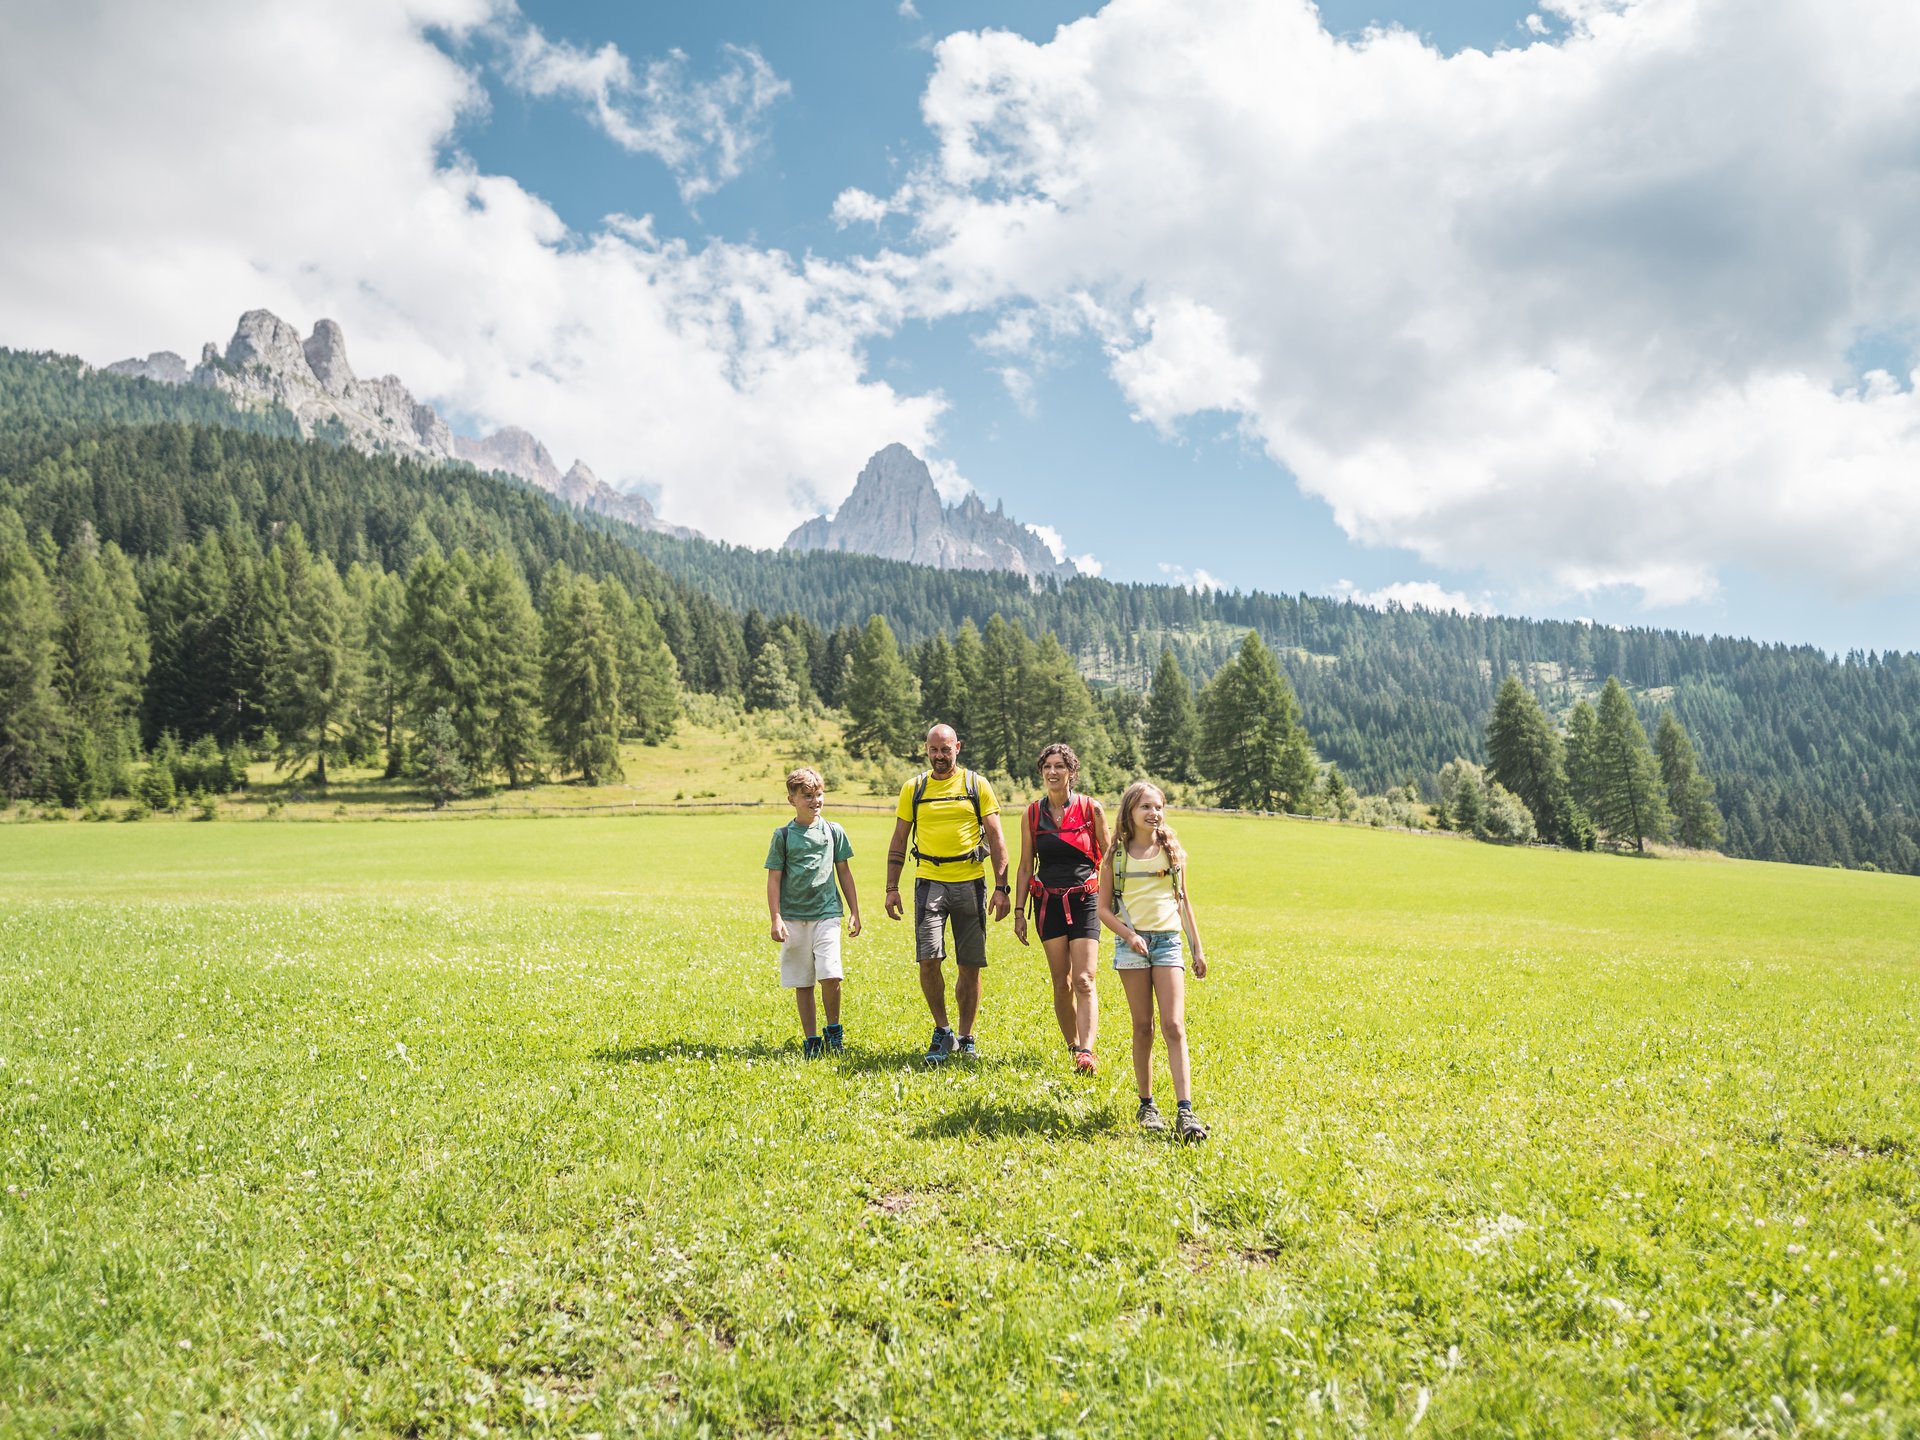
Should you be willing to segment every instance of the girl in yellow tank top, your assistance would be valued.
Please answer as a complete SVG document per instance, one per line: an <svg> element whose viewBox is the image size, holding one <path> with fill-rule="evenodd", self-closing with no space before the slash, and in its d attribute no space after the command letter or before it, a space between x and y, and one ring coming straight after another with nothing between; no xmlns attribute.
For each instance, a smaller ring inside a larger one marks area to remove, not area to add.
<svg viewBox="0 0 1920 1440"><path fill-rule="evenodd" d="M1164 818L1165 795L1148 781L1130 785L1121 799L1114 839L1100 870L1099 920L1116 935L1114 967L1120 975L1131 1012L1133 1035L1133 1060L1140 1099L1139 1125L1159 1131L1167 1125L1153 1101L1151 1090L1154 1020L1157 1007L1178 1109L1173 1130L1181 1140L1202 1140L1208 1131L1193 1113L1184 1014L1185 972L1182 939L1191 947L1195 979L1206 977L1207 965L1185 883L1186 855Z"/></svg>

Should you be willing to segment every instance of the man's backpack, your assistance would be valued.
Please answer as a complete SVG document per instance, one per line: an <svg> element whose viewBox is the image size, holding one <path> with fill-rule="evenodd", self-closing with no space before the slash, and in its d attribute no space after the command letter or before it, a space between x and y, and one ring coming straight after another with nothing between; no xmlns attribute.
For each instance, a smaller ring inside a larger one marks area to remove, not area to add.
<svg viewBox="0 0 1920 1440"><path fill-rule="evenodd" d="M932 776L930 771L923 771L915 778L911 799L909 830L915 841L910 852L916 861L934 865L939 865L983 859L990 853L983 840L972 850L960 855L942 856L925 855L917 847L917 820L919 808L924 801ZM962 773L966 798L971 803L977 824L983 828L983 815L979 792L979 781L975 772L963 768Z"/></svg>

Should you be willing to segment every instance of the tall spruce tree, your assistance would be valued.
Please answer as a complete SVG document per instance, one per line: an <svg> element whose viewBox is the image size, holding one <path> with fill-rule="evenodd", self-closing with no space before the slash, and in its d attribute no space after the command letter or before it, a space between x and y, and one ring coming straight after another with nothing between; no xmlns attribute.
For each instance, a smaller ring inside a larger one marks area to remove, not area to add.
<svg viewBox="0 0 1920 1440"><path fill-rule="evenodd" d="M1249 630L1233 659L1223 666L1205 692L1201 708L1199 761L1202 775L1222 805L1234 808L1275 811L1297 804L1310 808L1311 773L1301 791L1300 744L1289 742L1300 727L1298 705L1273 656L1256 632Z"/></svg>
<svg viewBox="0 0 1920 1440"><path fill-rule="evenodd" d="M644 597L632 596L615 578L602 581L602 600L617 638L620 658L620 688L623 732L653 746L672 736L681 710L677 666L650 603Z"/></svg>
<svg viewBox="0 0 1920 1440"><path fill-rule="evenodd" d="M311 762L316 785L327 786L327 759L349 732L365 657L357 650L352 611L342 583L329 558L313 555L298 524L290 527L272 554L277 593L284 597L284 627L275 647L266 685L272 720L279 746L276 758L279 768L295 770Z"/></svg>
<svg viewBox="0 0 1920 1440"><path fill-rule="evenodd" d="M1110 741L1084 679L1058 640L1050 633L1044 633L1030 649L1019 681L1026 727L1018 742L1017 755L1005 768L1014 776L1038 778L1034 765L1043 746L1057 741L1071 745L1081 761L1081 784L1089 790L1105 789L1110 779Z"/></svg>
<svg viewBox="0 0 1920 1440"><path fill-rule="evenodd" d="M31 546L18 513L0 505L0 796L10 800L50 795L64 752L62 737L64 712L55 683L59 618L54 589Z"/></svg>
<svg viewBox="0 0 1920 1440"><path fill-rule="evenodd" d="M1149 772L1166 780L1187 783L1194 779L1194 753L1198 728L1198 718L1191 687L1171 647L1163 645L1152 681L1145 722L1145 759Z"/></svg>
<svg viewBox="0 0 1920 1440"><path fill-rule="evenodd" d="M1599 794L1598 771L1598 719L1592 703L1583 697L1575 702L1569 714L1564 749L1570 794L1574 802L1588 817L1596 819Z"/></svg>
<svg viewBox="0 0 1920 1440"><path fill-rule="evenodd" d="M762 644L750 667L745 698L748 710L784 712L793 710L799 704L799 691L788 670L785 648L776 635L770 635Z"/></svg>
<svg viewBox="0 0 1920 1440"><path fill-rule="evenodd" d="M852 754L874 758L911 758L923 741L919 725L920 697L918 683L901 656L893 631L884 618L876 614L870 619L847 662L847 675L843 685L844 702L849 718L845 741Z"/></svg>
<svg viewBox="0 0 1920 1440"><path fill-rule="evenodd" d="M1714 797L1714 785L1699 769L1691 740L1670 707L1661 710L1654 742L1659 759L1662 780L1673 819L1673 834L1678 843L1690 849L1716 849L1722 841L1722 822Z"/></svg>
<svg viewBox="0 0 1920 1440"><path fill-rule="evenodd" d="M916 650L914 667L921 686L921 719L926 729L938 724L949 724L958 732L968 706L965 679L953 647L943 633L935 633Z"/></svg>
<svg viewBox="0 0 1920 1440"><path fill-rule="evenodd" d="M137 720L150 653L146 625L130 563L113 542L100 545L90 523L84 523L60 559L55 582L60 616L55 681L71 724L90 733L92 742L69 750L72 756L88 753L82 800L130 791L132 758L138 745Z"/></svg>
<svg viewBox="0 0 1920 1440"><path fill-rule="evenodd" d="M1596 802L1593 818L1617 841L1630 841L1643 853L1647 839L1662 839L1668 834L1669 815L1658 767L1630 698L1616 677L1609 676L1597 706L1593 767Z"/></svg>
<svg viewBox="0 0 1920 1440"><path fill-rule="evenodd" d="M618 640L606 614L598 585L558 564L547 576L544 624L544 672L549 740L561 766L591 784L621 777L618 741L622 723Z"/></svg>
<svg viewBox="0 0 1920 1440"><path fill-rule="evenodd" d="M996 613L990 617L981 637L979 681L969 687L974 701L974 734L960 736L971 748L974 767L1024 774L1028 757L1021 754L1028 747L1030 728L1030 699L1023 687L1023 677L1031 667L1033 643L1024 630Z"/></svg>
<svg viewBox="0 0 1920 1440"><path fill-rule="evenodd" d="M1503 678L1485 729L1490 777L1518 797L1532 814L1538 834L1566 842L1569 798L1564 746L1534 694L1512 673Z"/></svg>
<svg viewBox="0 0 1920 1440"><path fill-rule="evenodd" d="M541 710L542 631L526 582L506 551L492 551L481 562L472 591L480 616L479 627L492 642L478 661L478 684L483 696L482 712L486 717L485 752L476 768L504 775L511 789L535 779L545 766L544 719Z"/></svg>

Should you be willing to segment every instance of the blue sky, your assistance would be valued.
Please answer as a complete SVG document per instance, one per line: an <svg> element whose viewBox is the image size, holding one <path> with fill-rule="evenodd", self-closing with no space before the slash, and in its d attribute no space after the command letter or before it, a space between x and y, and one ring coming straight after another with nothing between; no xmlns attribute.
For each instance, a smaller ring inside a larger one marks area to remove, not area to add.
<svg viewBox="0 0 1920 1440"><path fill-rule="evenodd" d="M1907 134L1920 31L1867 0L1785 0L1761 16L1729 0L1559 0L1551 5L1276 0L1127 0L1111 6L1012 3L612 5L502 0L408 0L391 11L218 0L163 28L134 6L103 4L23 22L0 68L0 111L71 111L48 155L0 158L0 191L40 221L0 239L0 339L108 358L223 338L237 310L264 303L301 327L340 319L361 373L393 372L469 431L516 423L717 537L769 544L799 517L842 498L866 454L897 438L925 452L949 491L967 483L1123 581L1186 577L1240 588L1411 599L1854 648L1919 648L1919 421L1909 379L1920 315L1908 254L1919 162Z"/></svg>

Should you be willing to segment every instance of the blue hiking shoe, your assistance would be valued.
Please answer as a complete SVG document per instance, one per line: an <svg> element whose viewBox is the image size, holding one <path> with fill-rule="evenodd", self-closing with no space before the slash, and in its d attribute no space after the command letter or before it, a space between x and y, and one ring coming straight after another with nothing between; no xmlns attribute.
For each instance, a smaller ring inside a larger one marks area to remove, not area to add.
<svg viewBox="0 0 1920 1440"><path fill-rule="evenodd" d="M844 1034L843 1027L839 1022L825 1026L822 1033L825 1049L832 1053L841 1053L844 1049Z"/></svg>
<svg viewBox="0 0 1920 1440"><path fill-rule="evenodd" d="M952 1053L955 1047L955 1038L952 1030L942 1027L936 1027L933 1031L931 1040L925 1058L925 1063L929 1065L943 1064Z"/></svg>
<svg viewBox="0 0 1920 1440"><path fill-rule="evenodd" d="M803 1059L810 1060L820 1058L824 1050L824 1045L822 1037L818 1035L805 1037L803 1045Z"/></svg>
<svg viewBox="0 0 1920 1440"><path fill-rule="evenodd" d="M957 1052L960 1058L967 1060L977 1060L980 1054L973 1035L965 1035L958 1038L957 1047Z"/></svg>

